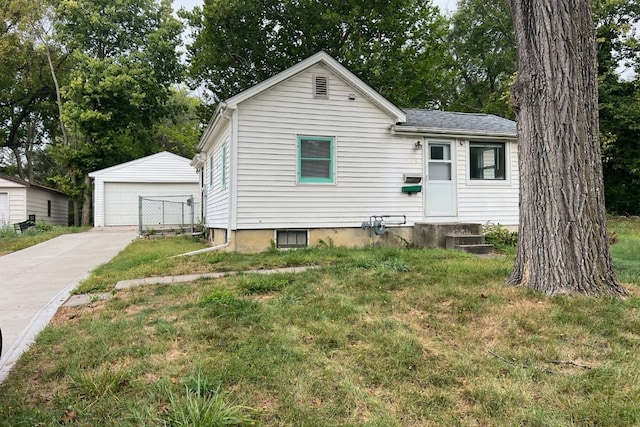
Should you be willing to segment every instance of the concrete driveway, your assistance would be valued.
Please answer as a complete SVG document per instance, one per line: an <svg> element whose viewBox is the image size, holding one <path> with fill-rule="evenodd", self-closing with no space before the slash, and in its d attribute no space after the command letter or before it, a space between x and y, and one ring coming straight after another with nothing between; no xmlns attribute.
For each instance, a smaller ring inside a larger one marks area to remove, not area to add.
<svg viewBox="0 0 640 427"><path fill-rule="evenodd" d="M35 339L38 333L46 326L58 309L67 299L71 291L97 267L109 261L138 236L137 229L113 229L103 228L81 233L63 235L38 245L0 257L0 325L3 337L3 348L0 360L0 383L4 380L20 356Z"/></svg>

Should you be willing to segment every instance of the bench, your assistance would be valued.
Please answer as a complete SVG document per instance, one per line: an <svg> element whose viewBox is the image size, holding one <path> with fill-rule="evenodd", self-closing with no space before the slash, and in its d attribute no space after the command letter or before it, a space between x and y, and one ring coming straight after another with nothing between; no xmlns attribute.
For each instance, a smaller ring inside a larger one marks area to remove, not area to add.
<svg viewBox="0 0 640 427"><path fill-rule="evenodd" d="M29 215L27 220L17 223L14 224L14 230L18 233L22 233L30 228L35 226L36 224L35 219L35 215Z"/></svg>

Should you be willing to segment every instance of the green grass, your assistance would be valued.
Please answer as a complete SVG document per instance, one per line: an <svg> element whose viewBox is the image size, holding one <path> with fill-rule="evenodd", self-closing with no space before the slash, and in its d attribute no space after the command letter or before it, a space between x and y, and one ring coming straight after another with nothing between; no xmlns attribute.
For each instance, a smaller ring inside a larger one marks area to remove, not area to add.
<svg viewBox="0 0 640 427"><path fill-rule="evenodd" d="M615 243L611 245L611 254L613 258L617 275L622 282L627 282L640 283L640 258L638 249L640 246L640 221L628 219L609 219L609 225L610 235L614 236Z"/></svg>
<svg viewBox="0 0 640 427"><path fill-rule="evenodd" d="M0 256L13 252L18 251L43 242L59 236L65 234L81 232L87 230L87 228L81 227L65 227L57 226L51 227L49 226L39 225L34 228L27 230L21 234L17 234L12 227L4 227L0 228Z"/></svg>
<svg viewBox="0 0 640 427"><path fill-rule="evenodd" d="M0 425L150 426L209 425L317 426L640 426L640 354L638 350L640 324L639 269L631 254L640 252L639 231L635 223L617 222L611 225L619 238L612 248L616 268L625 267L624 280L632 296L623 300L561 296L549 298L525 289L503 287L513 262L512 255L483 259L452 251L378 248L363 249L325 248L248 255L213 253L167 261L166 255L177 253L192 243L171 239L140 241L127 248L123 257L103 267L102 274L111 276L99 286L131 274L131 270L154 275L166 268L167 273L315 265L320 268L296 274L245 274L184 284L147 286L118 291L111 299L80 307L63 307L0 387Z"/></svg>
<svg viewBox="0 0 640 427"><path fill-rule="evenodd" d="M163 238L143 239L136 239L108 263L97 268L88 279L82 282L73 292L80 293L102 292L111 290L119 280L147 277L171 275L189 274L208 271L208 265L199 262L197 258L192 257L170 258L173 256L207 247L201 240L183 236Z"/></svg>

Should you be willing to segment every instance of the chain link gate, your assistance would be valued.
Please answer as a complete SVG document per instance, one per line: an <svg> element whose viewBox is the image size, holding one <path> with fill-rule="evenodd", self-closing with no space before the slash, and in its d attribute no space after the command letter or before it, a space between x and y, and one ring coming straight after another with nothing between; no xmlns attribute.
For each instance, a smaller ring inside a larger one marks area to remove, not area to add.
<svg viewBox="0 0 640 427"><path fill-rule="evenodd" d="M195 203L193 195L172 195L170 196L139 196L139 234L142 235L175 233L180 234L187 232L194 234L195 208Z"/></svg>

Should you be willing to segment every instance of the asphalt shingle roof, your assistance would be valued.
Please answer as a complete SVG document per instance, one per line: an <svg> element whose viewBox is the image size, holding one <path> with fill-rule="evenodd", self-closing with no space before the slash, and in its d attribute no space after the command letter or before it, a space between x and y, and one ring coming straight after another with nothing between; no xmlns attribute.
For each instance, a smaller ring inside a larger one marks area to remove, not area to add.
<svg viewBox="0 0 640 427"><path fill-rule="evenodd" d="M436 110L410 109L406 108L402 110L406 113L406 122L399 125L400 129L405 126L410 127L453 130L464 132L481 132L503 134L516 134L516 122L490 114L476 113L468 113L448 112Z"/></svg>

